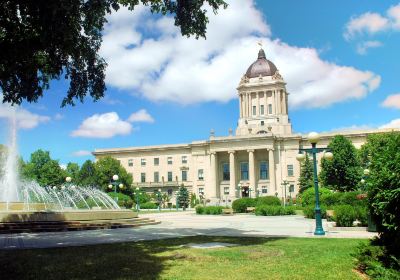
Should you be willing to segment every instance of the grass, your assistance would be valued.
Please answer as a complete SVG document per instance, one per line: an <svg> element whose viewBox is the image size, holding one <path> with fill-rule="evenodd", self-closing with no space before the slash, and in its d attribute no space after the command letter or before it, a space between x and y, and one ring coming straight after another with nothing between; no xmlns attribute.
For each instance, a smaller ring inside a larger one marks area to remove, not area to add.
<svg viewBox="0 0 400 280"><path fill-rule="evenodd" d="M109 244L77 247L26 250L0 251L0 263L1 279L154 279L227 279L231 280L244 279L360 279L357 273L353 271L354 261L351 254L360 242L367 242L366 240L350 239L304 238L253 238L211 237L199 236L132 243ZM181 245L193 242L197 243L208 242L225 242L238 244L240 246L214 249L198 249L188 248Z"/></svg>

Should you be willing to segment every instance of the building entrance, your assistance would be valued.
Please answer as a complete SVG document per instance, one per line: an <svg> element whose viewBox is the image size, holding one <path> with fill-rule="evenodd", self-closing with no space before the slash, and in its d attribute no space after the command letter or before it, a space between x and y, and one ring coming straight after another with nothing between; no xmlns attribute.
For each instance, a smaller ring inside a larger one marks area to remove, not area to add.
<svg viewBox="0 0 400 280"><path fill-rule="evenodd" d="M242 187L242 197L249 197L249 187Z"/></svg>

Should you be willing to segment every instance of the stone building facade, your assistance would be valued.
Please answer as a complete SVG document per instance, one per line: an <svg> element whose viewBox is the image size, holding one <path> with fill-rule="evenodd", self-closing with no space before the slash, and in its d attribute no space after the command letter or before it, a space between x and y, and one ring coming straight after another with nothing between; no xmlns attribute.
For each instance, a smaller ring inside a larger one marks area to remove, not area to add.
<svg viewBox="0 0 400 280"><path fill-rule="evenodd" d="M300 163L295 159L300 147L309 147L306 136L292 132L292 128L288 114L288 94L285 81L274 64L266 58L265 52L261 49L255 62L251 64L242 78L237 89L238 93L240 115L235 135L230 131L228 136L222 137L216 137L212 131L208 140L194 142L186 144L103 149L97 149L92 153L97 159L104 156L111 156L119 160L126 169L133 177L134 185L144 188L149 192L159 189L173 196L178 187L183 184L192 192L198 195L202 195L212 203L229 203L239 197L275 195L281 198L288 197L295 197L298 192L298 180L300 173ZM356 147L360 147L365 141L369 133L383 132L383 130L341 132L321 134L321 139L317 146L325 148L334 135L341 134L350 139ZM318 161L320 161L322 154L319 154Z"/></svg>

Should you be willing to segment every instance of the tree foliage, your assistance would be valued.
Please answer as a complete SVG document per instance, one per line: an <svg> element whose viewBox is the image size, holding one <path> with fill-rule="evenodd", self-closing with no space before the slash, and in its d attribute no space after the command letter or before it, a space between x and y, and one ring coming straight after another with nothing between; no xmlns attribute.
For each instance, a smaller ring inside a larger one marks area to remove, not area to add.
<svg viewBox="0 0 400 280"><path fill-rule="evenodd" d="M299 193L301 193L307 189L311 187L313 187L313 165L307 153L306 152L305 159L301 164L301 171L299 179Z"/></svg>
<svg viewBox="0 0 400 280"><path fill-rule="evenodd" d="M205 37L208 20L203 4L208 4L215 14L221 6L225 8L227 4L222 0L199 0L195 1L179 0L175 1L165 0L71 0L61 1L27 0L0 1L0 87L3 93L3 102L7 102L19 104L24 100L35 103L42 96L44 91L49 88L51 80L63 78L68 79L70 84L66 97L62 100L62 106L69 104L73 105L77 99L82 102L88 93L95 101L103 97L105 89L105 76L106 62L98 54L102 39L101 33L106 22L106 15L124 6L132 10L140 3L150 7L152 13L171 14L175 16L175 25L180 27L182 34L186 36L192 35Z"/></svg>
<svg viewBox="0 0 400 280"><path fill-rule="evenodd" d="M362 170L356 148L354 146L350 140L341 135L336 135L331 141L328 146L331 150L334 156L332 160L322 159L320 177L324 186L332 188L338 191L349 191L356 190L362 177Z"/></svg>
<svg viewBox="0 0 400 280"><path fill-rule="evenodd" d="M119 175L118 183L122 183L124 186L123 193L131 193L131 187L133 179L132 180L132 175L127 172L125 168L121 165L119 161L109 156L107 156L98 160L95 164L95 176L97 185L103 190L107 191L108 190L107 186L112 183L112 179L113 175Z"/></svg>
<svg viewBox="0 0 400 280"><path fill-rule="evenodd" d="M76 183L81 186L96 186L97 182L96 183L95 167L94 163L90 160L86 160L82 165L80 169L78 175L77 173Z"/></svg>
<svg viewBox="0 0 400 280"><path fill-rule="evenodd" d="M71 177L73 183L77 183L78 176L80 169L79 165L77 163L69 162L67 165L66 170L67 176Z"/></svg>

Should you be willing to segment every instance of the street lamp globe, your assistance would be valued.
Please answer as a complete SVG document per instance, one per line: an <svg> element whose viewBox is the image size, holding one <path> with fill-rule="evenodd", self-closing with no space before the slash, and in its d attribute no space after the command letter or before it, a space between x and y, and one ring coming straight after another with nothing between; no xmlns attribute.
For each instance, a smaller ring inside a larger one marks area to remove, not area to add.
<svg viewBox="0 0 400 280"><path fill-rule="evenodd" d="M124 185L121 183L120 185L119 183L119 188L122 189L123 189Z"/></svg>
<svg viewBox="0 0 400 280"><path fill-rule="evenodd" d="M65 178L65 180L68 184L69 183L72 181L72 178L68 176L68 177Z"/></svg>
<svg viewBox="0 0 400 280"><path fill-rule="evenodd" d="M299 162L303 162L301 161L305 160L306 156L304 155L306 154L300 153L296 155L296 158Z"/></svg>
<svg viewBox="0 0 400 280"><path fill-rule="evenodd" d="M112 189L113 186L110 184L108 186L109 189Z"/></svg>
<svg viewBox="0 0 400 280"><path fill-rule="evenodd" d="M158 189L158 192L161 192L161 189Z"/></svg>
<svg viewBox="0 0 400 280"><path fill-rule="evenodd" d="M309 133L307 138L310 143L315 144L320 140L320 135L316 132L311 132Z"/></svg>
<svg viewBox="0 0 400 280"><path fill-rule="evenodd" d="M329 152L325 152L324 154L324 158L328 160L332 160L333 158L333 153L328 151Z"/></svg>
<svg viewBox="0 0 400 280"><path fill-rule="evenodd" d="M139 187L136 187L136 191L139 191Z"/></svg>
<svg viewBox="0 0 400 280"><path fill-rule="evenodd" d="M368 176L370 174L370 170L368 169L364 169L363 171L364 175Z"/></svg>
<svg viewBox="0 0 400 280"><path fill-rule="evenodd" d="M115 181L117 181L119 178L119 176L117 175L113 175L112 179Z"/></svg>
<svg viewBox="0 0 400 280"><path fill-rule="evenodd" d="M361 179L361 183L364 184L365 183L365 179Z"/></svg>

